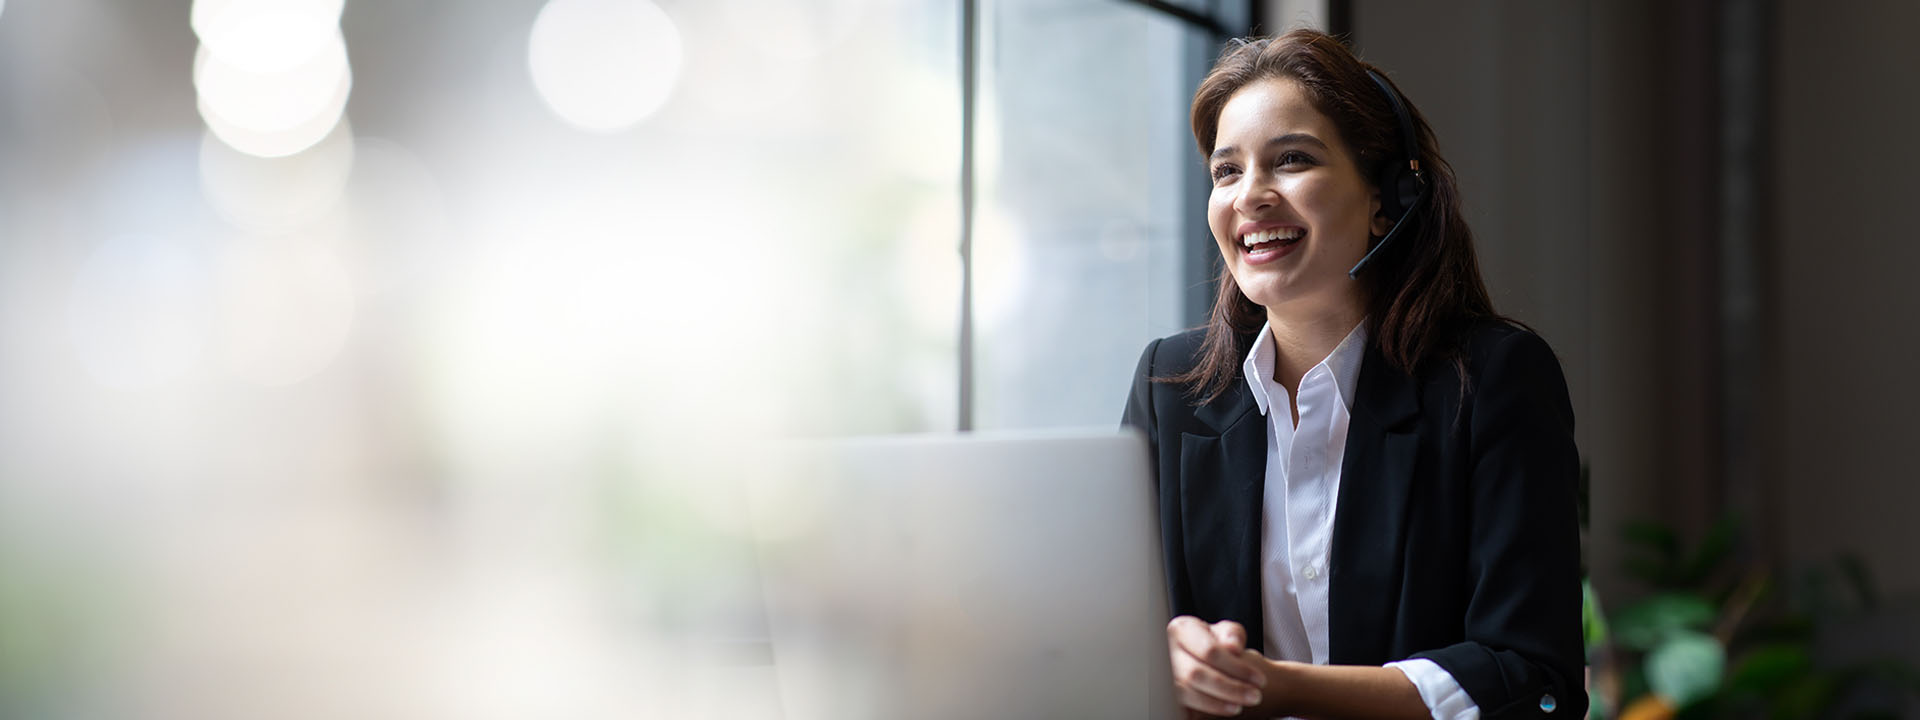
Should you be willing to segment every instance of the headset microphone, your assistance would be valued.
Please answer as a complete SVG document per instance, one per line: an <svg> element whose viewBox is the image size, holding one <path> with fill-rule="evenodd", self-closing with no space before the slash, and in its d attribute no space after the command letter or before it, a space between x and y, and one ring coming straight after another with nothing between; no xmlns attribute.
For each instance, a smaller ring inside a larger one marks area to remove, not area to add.
<svg viewBox="0 0 1920 720"><path fill-rule="evenodd" d="M1386 79L1370 68L1367 73L1385 94L1396 115L1402 138L1401 152L1383 162L1378 183L1383 213L1394 222L1387 234L1349 271L1349 277L1357 277L1358 273L1412 223L1413 210L1423 204L1428 195L1428 185L1419 167L1415 132L1411 118L1402 101Z"/></svg>

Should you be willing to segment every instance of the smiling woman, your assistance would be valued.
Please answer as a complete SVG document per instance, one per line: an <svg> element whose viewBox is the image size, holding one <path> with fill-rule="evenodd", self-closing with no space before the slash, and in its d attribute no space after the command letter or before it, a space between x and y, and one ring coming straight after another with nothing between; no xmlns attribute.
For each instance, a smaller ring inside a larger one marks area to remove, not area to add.
<svg viewBox="0 0 1920 720"><path fill-rule="evenodd" d="M1580 580L1575 498L1578 462L1570 404L1558 361L1542 339L1494 312L1481 277L1452 174L1423 118L1382 75L1329 35L1305 30L1231 45L1195 94L1191 125L1213 182L1206 219L1224 263L1208 326L1149 343L1139 362L1124 421L1149 435L1155 462L1172 619L1167 628L1176 680L1187 709L1216 715L1445 718L1579 716L1583 711Z"/></svg>
<svg viewBox="0 0 1920 720"><path fill-rule="evenodd" d="M1336 317L1337 323L1349 329L1360 320L1360 287L1344 275L1366 253L1368 234L1384 235L1386 223L1354 157L1347 151L1331 120L1314 109L1300 83L1283 77L1253 82L1234 95L1220 112L1225 133L1218 137L1209 165L1214 185L1207 218L1237 288L1254 303L1273 312ZM1315 242L1305 242L1311 231Z"/></svg>

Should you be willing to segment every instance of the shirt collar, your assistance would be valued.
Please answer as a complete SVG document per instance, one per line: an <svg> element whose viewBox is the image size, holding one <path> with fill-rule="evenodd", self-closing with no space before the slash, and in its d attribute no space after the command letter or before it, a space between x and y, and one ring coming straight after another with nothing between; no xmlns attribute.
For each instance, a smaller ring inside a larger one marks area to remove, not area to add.
<svg viewBox="0 0 1920 720"><path fill-rule="evenodd" d="M1333 350L1318 366L1326 366L1334 378L1341 401L1347 410L1351 411L1359 377L1360 368L1367 339L1366 325L1364 318ZM1272 402L1269 388L1280 389L1273 379L1275 360L1275 345L1269 324L1263 324L1249 353L1243 363L1243 372L1261 414L1266 415Z"/></svg>

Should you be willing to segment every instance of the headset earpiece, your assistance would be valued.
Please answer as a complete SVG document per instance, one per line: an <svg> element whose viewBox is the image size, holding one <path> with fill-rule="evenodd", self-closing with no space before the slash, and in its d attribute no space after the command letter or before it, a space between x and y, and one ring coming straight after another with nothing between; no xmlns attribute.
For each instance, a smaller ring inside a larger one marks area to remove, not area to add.
<svg viewBox="0 0 1920 720"><path fill-rule="evenodd" d="M1396 222L1417 204L1420 191L1420 182L1416 176L1409 171L1407 164L1396 155L1383 163L1377 178L1377 186L1380 192L1382 212L1390 222Z"/></svg>
<svg viewBox="0 0 1920 720"><path fill-rule="evenodd" d="M1410 211L1420 203L1424 193L1424 181L1421 175L1405 167L1397 167L1396 176L1397 193L1400 199L1402 213Z"/></svg>

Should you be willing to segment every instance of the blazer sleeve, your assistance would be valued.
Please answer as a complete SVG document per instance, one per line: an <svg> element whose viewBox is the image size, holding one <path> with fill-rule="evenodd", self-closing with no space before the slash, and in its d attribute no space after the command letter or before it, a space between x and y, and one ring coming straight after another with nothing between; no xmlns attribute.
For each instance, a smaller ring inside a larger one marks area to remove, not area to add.
<svg viewBox="0 0 1920 720"><path fill-rule="evenodd" d="M1121 422L1122 426L1136 428L1147 436L1154 467L1157 467L1158 450L1157 445L1157 424L1152 401L1152 382L1153 358L1162 340L1156 338L1146 346L1138 362Z"/></svg>
<svg viewBox="0 0 1920 720"><path fill-rule="evenodd" d="M1194 605L1191 587L1184 561L1184 534L1181 529L1182 516L1180 507L1179 478L1170 475L1174 471L1162 463L1161 454L1163 435L1175 432L1175 427L1163 428L1160 408L1156 406L1156 397L1163 398L1173 391L1168 386L1153 382L1157 367L1156 357L1165 339L1151 341L1144 350L1136 368L1122 419L1122 427L1139 429L1148 440L1150 466L1152 473L1169 610L1175 615L1190 613ZM1174 454L1180 452L1175 444Z"/></svg>
<svg viewBox="0 0 1920 720"><path fill-rule="evenodd" d="M1470 530L1466 585L1470 592L1461 643L1414 655L1435 661L1459 682L1487 718L1579 718L1586 712L1576 497L1579 459L1573 433L1573 416L1564 377L1551 349L1532 332L1514 331L1497 340L1474 376L1468 425Z"/></svg>

